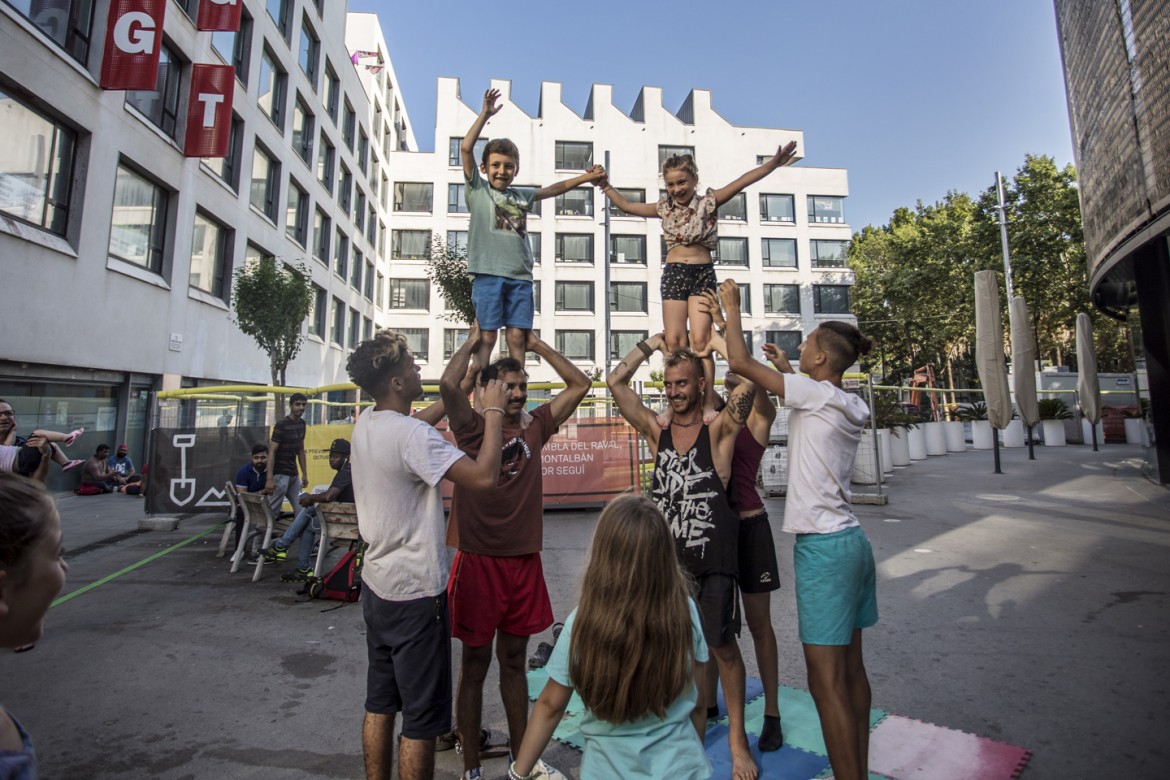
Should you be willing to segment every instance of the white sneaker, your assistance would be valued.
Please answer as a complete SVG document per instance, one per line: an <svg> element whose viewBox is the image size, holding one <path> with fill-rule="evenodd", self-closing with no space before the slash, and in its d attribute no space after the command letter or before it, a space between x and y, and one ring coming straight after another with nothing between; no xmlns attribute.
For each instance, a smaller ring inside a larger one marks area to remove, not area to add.
<svg viewBox="0 0 1170 780"><path fill-rule="evenodd" d="M479 766L463 773L461 776L464 780L482 780L482 770Z"/></svg>
<svg viewBox="0 0 1170 780"><path fill-rule="evenodd" d="M563 773L545 762L539 758L534 766L532 776L541 780L568 780L567 776Z"/></svg>

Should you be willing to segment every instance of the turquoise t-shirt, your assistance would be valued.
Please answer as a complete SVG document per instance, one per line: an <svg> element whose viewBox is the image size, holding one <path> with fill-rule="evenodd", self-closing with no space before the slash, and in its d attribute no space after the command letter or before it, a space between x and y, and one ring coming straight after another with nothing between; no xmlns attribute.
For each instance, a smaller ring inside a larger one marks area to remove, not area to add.
<svg viewBox="0 0 1170 780"><path fill-rule="evenodd" d="M510 187L502 191L493 189L476 168L466 183L466 200L469 212L469 231L467 246L469 273L473 275L491 275L527 281L532 281L533 256L527 233L527 216L535 200L536 189L527 187Z"/></svg>
<svg viewBox="0 0 1170 780"><path fill-rule="evenodd" d="M712 770L690 717L697 701L697 690L694 681L667 709L665 717L661 719L651 715L630 723L614 724L596 718L587 709L579 728L584 740L584 749L580 772L581 780L611 780L615 778L644 778L648 780L700 780L711 776ZM573 688L568 671L572 630L576 613L576 608L567 619L546 667L549 677L562 685ZM708 654L694 600L688 600L691 618L694 656L696 661L707 662Z"/></svg>

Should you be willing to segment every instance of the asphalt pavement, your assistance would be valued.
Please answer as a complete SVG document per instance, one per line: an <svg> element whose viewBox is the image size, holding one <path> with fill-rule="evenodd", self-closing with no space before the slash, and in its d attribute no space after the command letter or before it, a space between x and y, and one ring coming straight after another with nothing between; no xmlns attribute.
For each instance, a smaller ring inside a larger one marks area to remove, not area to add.
<svg viewBox="0 0 1170 780"><path fill-rule="evenodd" d="M992 475L991 453L974 451L931 458L898 471L890 478L888 506L856 506L877 558L881 620L864 638L875 708L1028 748L1034 753L1021 778L1165 778L1170 764L1164 739L1170 725L1170 611L1170 492L1140 475L1138 447L1111 444L1095 454L1090 447L1038 448L1035 462L1022 450L1003 451L1003 475ZM45 780L124 778L358 778L362 773L360 734L366 662L361 606L318 601L301 603L273 565L253 584L250 569L230 575L227 560L215 557L222 515L184 516L175 531L140 531L142 499L124 495L82 496L58 496L71 570L62 600L49 612L46 635L32 652L2 655L3 702L33 735ZM546 515L544 566L558 620L571 610L597 512L551 512ZM781 682L805 688L791 586L791 539L776 533L783 588L772 602L781 655ZM485 691L484 726L506 733L493 667ZM545 758L575 778L580 754L554 741ZM452 751L438 754L437 778L458 778L460 758ZM486 761L489 778L506 775L506 762ZM756 667L747 633L742 642L750 674ZM767 500L772 518L782 517L783 499Z"/></svg>

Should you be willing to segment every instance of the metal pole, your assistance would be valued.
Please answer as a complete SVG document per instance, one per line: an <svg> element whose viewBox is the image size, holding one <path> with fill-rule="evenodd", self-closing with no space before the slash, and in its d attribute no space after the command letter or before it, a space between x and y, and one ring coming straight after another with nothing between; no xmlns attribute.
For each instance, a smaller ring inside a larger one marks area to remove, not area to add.
<svg viewBox="0 0 1170 780"><path fill-rule="evenodd" d="M870 417L871 429L873 436L876 470L876 476L877 492L878 496L883 496L883 468L881 458L879 435L876 425L876 419L873 413L874 405L874 396L872 374L867 375L868 391L868 401L871 413Z"/></svg>
<svg viewBox="0 0 1170 780"><path fill-rule="evenodd" d="M612 364L610 348L611 308L610 300L611 292L611 225L610 210L604 193L600 193L604 211L604 225L603 238L604 246L603 255L605 259L604 266L604 293L605 297L603 335L604 364L608 372ZM610 170L610 150L605 150L604 155L604 166L608 177Z"/></svg>
<svg viewBox="0 0 1170 780"><path fill-rule="evenodd" d="M1001 238L1007 296L1009 303L1014 296L1010 260L1010 254L1008 242L1004 187L1002 178L998 170L995 174L998 199L997 207Z"/></svg>

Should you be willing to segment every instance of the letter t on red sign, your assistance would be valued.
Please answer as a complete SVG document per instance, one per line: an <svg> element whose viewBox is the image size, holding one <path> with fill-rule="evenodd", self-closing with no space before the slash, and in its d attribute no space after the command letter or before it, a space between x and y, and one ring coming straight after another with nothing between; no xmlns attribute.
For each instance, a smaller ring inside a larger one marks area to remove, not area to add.
<svg viewBox="0 0 1170 780"><path fill-rule="evenodd" d="M233 98L235 81L233 66L223 65L193 64L192 68L184 151L186 157L226 157L229 152Z"/></svg>
<svg viewBox="0 0 1170 780"><path fill-rule="evenodd" d="M243 0L200 0L197 18L197 29L201 31L238 31L240 27Z"/></svg>

